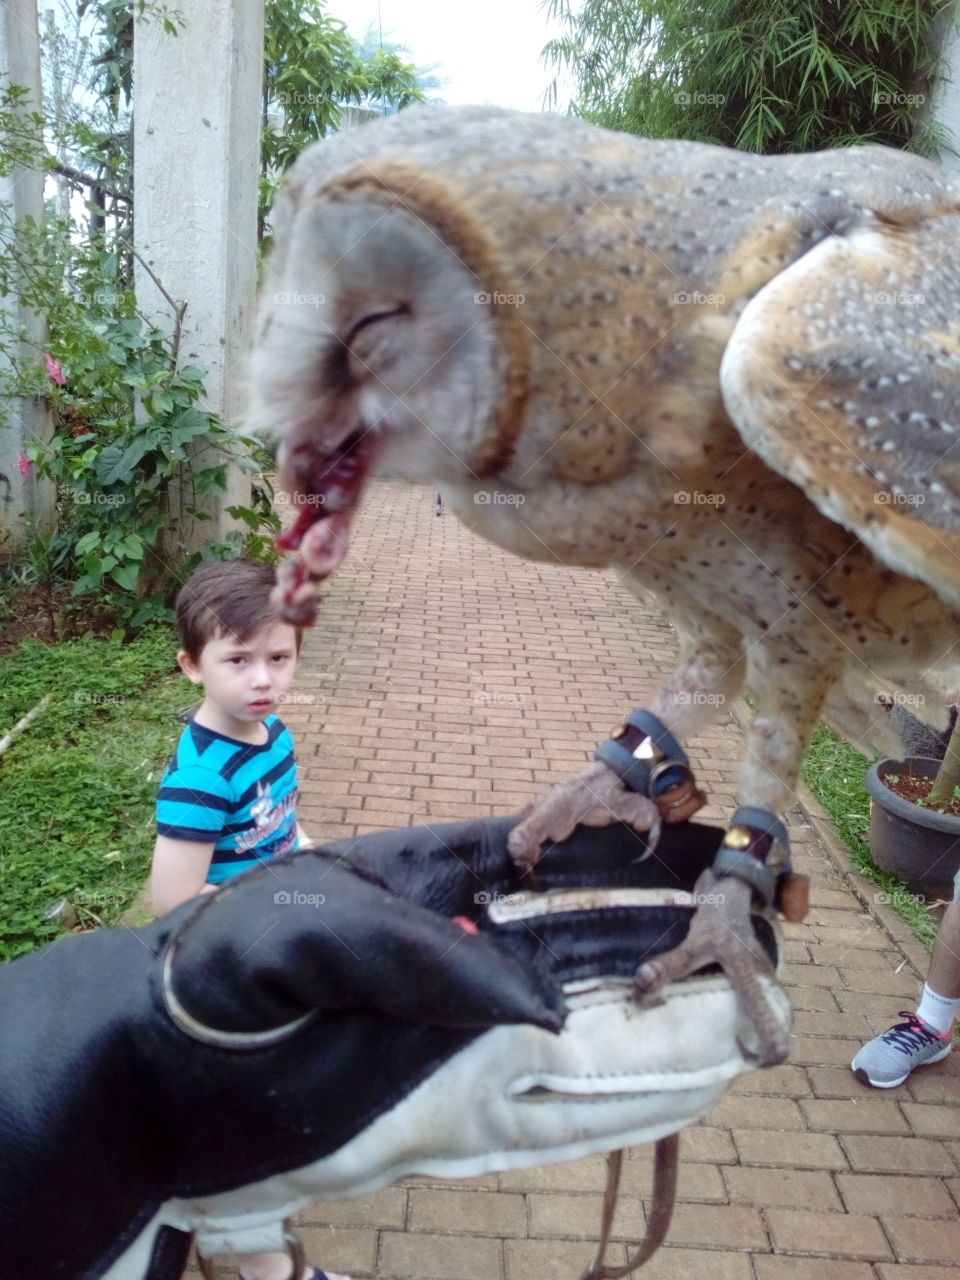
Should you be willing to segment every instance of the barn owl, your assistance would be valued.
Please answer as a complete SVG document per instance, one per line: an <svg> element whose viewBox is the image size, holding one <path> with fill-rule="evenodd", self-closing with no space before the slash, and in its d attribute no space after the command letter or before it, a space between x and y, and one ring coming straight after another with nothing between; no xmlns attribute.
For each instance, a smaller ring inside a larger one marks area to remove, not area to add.
<svg viewBox="0 0 960 1280"><path fill-rule="evenodd" d="M449 508L479 534L523 557L617 569L628 588L653 593L678 630L682 657L651 708L678 738L694 733L747 686L756 701L738 782L742 804L775 816L790 805L804 747L820 715L832 713L849 733L864 730L847 691L882 676L912 679L929 692L957 688L960 600L960 202L936 165L878 146L766 157L690 142L643 140L563 117L471 108L418 108L322 141L293 166L275 210L275 242L250 368L252 424L280 433L282 483L297 495L303 514L285 542L298 553L282 570L282 595L291 616L307 616L318 583L345 555L351 519L368 473L438 483ZM651 825L651 805L599 762L541 803L514 834L517 857L601 810Z"/></svg>

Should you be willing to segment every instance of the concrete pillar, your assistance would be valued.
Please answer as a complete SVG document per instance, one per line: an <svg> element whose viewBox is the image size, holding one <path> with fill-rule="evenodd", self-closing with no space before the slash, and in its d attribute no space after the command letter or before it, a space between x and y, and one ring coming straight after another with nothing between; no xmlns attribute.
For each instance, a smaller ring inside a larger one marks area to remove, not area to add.
<svg viewBox="0 0 960 1280"><path fill-rule="evenodd" d="M257 215L264 0L179 0L176 9L184 24L176 37L165 32L161 23L148 17L135 23L134 183L136 195L134 229L136 250L174 301L187 303L180 340L180 365L195 365L204 371L207 399L201 406L235 423L241 414L243 359L250 339L257 270ZM232 467L229 492L221 499L200 499L213 520L181 524L180 535L195 548L235 526L223 508L249 499L249 479ZM136 292L140 309L171 333L176 322L171 308L147 269L136 263Z"/></svg>
<svg viewBox="0 0 960 1280"><path fill-rule="evenodd" d="M3 327L24 328L30 338L15 351L0 352L0 555L14 549L22 540L26 529L22 517L30 514L42 525L49 525L55 517L54 487L46 481L38 481L32 467L24 474L21 463L25 446L35 439L48 440L52 421L42 396L11 396L3 394L11 368L11 357L35 361L44 347L46 332L45 319L29 311L15 294L0 298ZM22 86L29 96L23 100L24 112L41 110L41 86L37 0L2 0L0 7L0 84ZM0 175L0 201L6 221L9 216L16 225L28 217L40 222L43 216L43 173L38 169L15 166L6 176Z"/></svg>
<svg viewBox="0 0 960 1280"><path fill-rule="evenodd" d="M340 118L339 127L340 131L358 126L380 118L379 112L373 109L361 107L354 105L347 105L340 108Z"/></svg>
<svg viewBox="0 0 960 1280"><path fill-rule="evenodd" d="M960 177L960 5L953 4L940 16L937 26L937 39L941 46L943 61L943 78L933 87L926 110L931 119L946 129L949 143L956 155L944 150L940 157L941 165L948 176L955 179Z"/></svg>

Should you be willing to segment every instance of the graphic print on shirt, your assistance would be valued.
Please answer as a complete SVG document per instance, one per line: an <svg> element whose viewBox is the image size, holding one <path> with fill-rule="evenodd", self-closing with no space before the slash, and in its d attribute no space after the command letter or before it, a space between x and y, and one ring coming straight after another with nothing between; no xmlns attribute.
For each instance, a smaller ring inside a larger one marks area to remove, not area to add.
<svg viewBox="0 0 960 1280"><path fill-rule="evenodd" d="M254 819L254 825L245 832L239 833L236 839L236 851L248 850L258 846L263 847L268 836L282 827L291 814L296 812L298 792L291 792L277 805L273 805L268 793L267 798L259 798L250 805L250 812ZM295 830L291 829L288 840L276 849L269 850L273 856L294 846L295 838Z"/></svg>
<svg viewBox="0 0 960 1280"><path fill-rule="evenodd" d="M258 781L256 785L257 791L257 799L250 805L250 813L258 830L267 827L273 808L269 785Z"/></svg>

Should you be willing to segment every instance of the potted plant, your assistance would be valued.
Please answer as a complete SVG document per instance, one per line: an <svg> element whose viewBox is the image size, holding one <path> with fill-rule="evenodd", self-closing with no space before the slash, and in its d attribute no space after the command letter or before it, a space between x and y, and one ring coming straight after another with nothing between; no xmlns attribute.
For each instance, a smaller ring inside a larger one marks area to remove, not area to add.
<svg viewBox="0 0 960 1280"><path fill-rule="evenodd" d="M866 788L872 800L869 837L872 854L878 866L903 880L914 893L928 900L953 898L953 880L960 864L960 728L956 707L952 708L948 733L939 736L896 703L890 713L907 750L903 759L884 759L874 764L867 773Z"/></svg>

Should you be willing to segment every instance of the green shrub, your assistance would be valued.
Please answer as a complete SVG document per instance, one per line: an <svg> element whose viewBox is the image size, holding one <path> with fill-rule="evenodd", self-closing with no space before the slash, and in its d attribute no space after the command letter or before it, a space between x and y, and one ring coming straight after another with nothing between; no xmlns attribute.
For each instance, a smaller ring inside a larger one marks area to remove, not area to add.
<svg viewBox="0 0 960 1280"><path fill-rule="evenodd" d="M53 646L27 641L0 663L0 733L9 729L50 691L54 698L0 759L0 958L14 958L57 936L59 926L44 916L61 898L68 898L81 920L115 922L134 899L147 874L154 840L153 813L161 774L181 729L175 713L190 697L174 670L175 636L167 627L152 627L132 644L90 636Z"/></svg>

